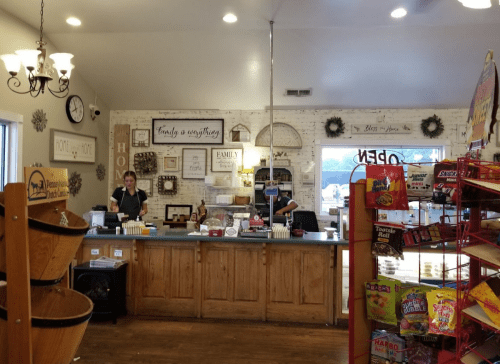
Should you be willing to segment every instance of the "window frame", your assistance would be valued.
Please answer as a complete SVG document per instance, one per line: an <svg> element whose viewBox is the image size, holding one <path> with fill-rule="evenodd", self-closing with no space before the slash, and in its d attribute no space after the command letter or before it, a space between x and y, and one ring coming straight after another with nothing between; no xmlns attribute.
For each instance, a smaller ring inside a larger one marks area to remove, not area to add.
<svg viewBox="0 0 500 364"><path fill-rule="evenodd" d="M5 182L8 183L22 182L23 180L22 156L23 144L23 117L21 114L17 114L0 110L0 123L6 125L7 138L6 153L7 166Z"/></svg>
<svg viewBox="0 0 500 364"><path fill-rule="evenodd" d="M324 220L332 220L335 218L326 212L321 212L322 180L322 152L324 147L342 147L370 149L380 149L403 148L413 147L414 148L422 147L427 148L442 148L442 158L444 159L448 158L451 150L451 140L445 140L412 139L404 140L404 145L396 143L392 140L372 139L363 139L349 140L341 139L337 140L333 139L321 139L316 142L315 153L318 162L315 166L315 175L317 176L315 186L315 211L318 217L320 217Z"/></svg>

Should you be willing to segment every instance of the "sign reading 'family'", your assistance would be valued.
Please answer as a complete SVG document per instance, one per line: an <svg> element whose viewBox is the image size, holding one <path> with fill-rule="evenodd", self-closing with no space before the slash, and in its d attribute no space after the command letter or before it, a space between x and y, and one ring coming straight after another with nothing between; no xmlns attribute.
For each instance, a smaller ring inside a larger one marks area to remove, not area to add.
<svg viewBox="0 0 500 364"><path fill-rule="evenodd" d="M153 136L152 140L153 144L223 144L224 132L224 119L153 119Z"/></svg>

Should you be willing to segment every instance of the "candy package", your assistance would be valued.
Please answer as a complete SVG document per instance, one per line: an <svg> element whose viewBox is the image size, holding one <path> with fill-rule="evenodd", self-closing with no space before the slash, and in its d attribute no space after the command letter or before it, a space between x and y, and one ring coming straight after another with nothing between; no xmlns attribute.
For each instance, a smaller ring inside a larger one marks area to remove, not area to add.
<svg viewBox="0 0 500 364"><path fill-rule="evenodd" d="M408 210L408 199L403 167L390 165L368 165L366 168L366 176L367 180L366 189L366 208L372 208L390 210Z"/></svg>
<svg viewBox="0 0 500 364"><path fill-rule="evenodd" d="M401 311L403 316L400 325L400 334L404 336L409 335L423 335L427 333L429 327L428 314L428 307L426 295L431 289L430 287L422 286L417 286L406 289L402 291Z"/></svg>
<svg viewBox="0 0 500 364"><path fill-rule="evenodd" d="M408 196L417 197L431 197L433 192L434 178L434 166L430 165L409 165L407 173L407 192Z"/></svg>
<svg viewBox="0 0 500 364"><path fill-rule="evenodd" d="M377 330L372 332L371 353L370 364L402 363L406 363L405 358L405 340L394 334L388 333L382 330Z"/></svg>
<svg viewBox="0 0 500 364"><path fill-rule="evenodd" d="M455 194L457 186L457 177L458 173L457 168L457 162L452 162L454 163L444 161L441 163L436 163L434 167L434 184L433 201L436 203L443 204L445 203L456 202L456 196Z"/></svg>
<svg viewBox="0 0 500 364"><path fill-rule="evenodd" d="M397 325L397 320L400 315L401 293L401 282L397 280L383 279L365 283L366 291L367 318L393 325Z"/></svg>
<svg viewBox="0 0 500 364"><path fill-rule="evenodd" d="M456 336L455 330L457 322L457 294L456 290L449 288L443 288L439 289L436 289L426 293L429 311L429 333L451 336Z"/></svg>
<svg viewBox="0 0 500 364"><path fill-rule="evenodd" d="M399 227L392 225L378 224L374 224L373 228L372 241L372 254L376 256L382 256L403 257L403 227Z"/></svg>

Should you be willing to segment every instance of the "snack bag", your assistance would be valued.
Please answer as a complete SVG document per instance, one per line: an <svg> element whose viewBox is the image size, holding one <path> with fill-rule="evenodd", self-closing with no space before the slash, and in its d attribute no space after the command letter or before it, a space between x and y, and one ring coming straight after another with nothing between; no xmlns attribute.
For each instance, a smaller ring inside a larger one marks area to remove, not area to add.
<svg viewBox="0 0 500 364"><path fill-rule="evenodd" d="M430 197L432 196L434 183L434 166L430 165L409 165L407 173L407 190L408 196L412 196L417 197L421 196Z"/></svg>
<svg viewBox="0 0 500 364"><path fill-rule="evenodd" d="M405 340L397 336L398 335L388 333L382 330L377 330L371 333L371 353L370 364L402 363L405 363Z"/></svg>
<svg viewBox="0 0 500 364"><path fill-rule="evenodd" d="M449 288L441 288L426 293L429 310L429 333L451 336L455 337L456 335L455 330L457 322L457 316L456 312L457 306L457 295L456 290Z"/></svg>
<svg viewBox="0 0 500 364"><path fill-rule="evenodd" d="M428 312L428 307L426 295L431 289L430 287L422 286L408 288L402 291L402 297L401 308L403 317L400 324L400 334L404 336L409 335L423 335L427 333L429 327Z"/></svg>
<svg viewBox="0 0 500 364"><path fill-rule="evenodd" d="M397 280L383 279L365 283L366 290L367 310L367 318L393 325L397 325L397 321L400 310L401 296L400 292L401 282Z"/></svg>
<svg viewBox="0 0 500 364"><path fill-rule="evenodd" d="M403 257L403 228L392 225L378 224L374 224L372 238L372 254L376 256L382 256Z"/></svg>
<svg viewBox="0 0 500 364"><path fill-rule="evenodd" d="M441 163L436 163L434 167L434 183L433 202L443 204L445 203L456 202L456 196L455 194L457 186L457 174L458 174L456 162L451 163L448 161L444 161Z"/></svg>
<svg viewBox="0 0 500 364"><path fill-rule="evenodd" d="M384 165L367 165L366 170L367 183L366 186L366 208L372 208L390 210L408 210L408 199L406 189L406 183L404 177L404 171L402 166Z"/></svg>

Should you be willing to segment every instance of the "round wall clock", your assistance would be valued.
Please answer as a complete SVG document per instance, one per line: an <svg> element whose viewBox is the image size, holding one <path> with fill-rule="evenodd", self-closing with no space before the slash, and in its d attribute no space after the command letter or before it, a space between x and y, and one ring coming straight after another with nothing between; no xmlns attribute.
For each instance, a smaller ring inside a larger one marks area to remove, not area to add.
<svg viewBox="0 0 500 364"><path fill-rule="evenodd" d="M71 122L75 123L79 123L83 120L84 114L84 105L82 100L79 96L75 95L70 95L67 100L66 105L66 112L68 117Z"/></svg>

